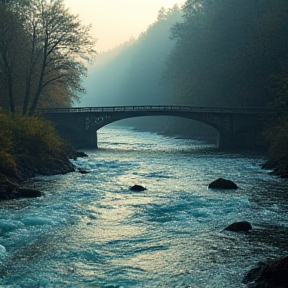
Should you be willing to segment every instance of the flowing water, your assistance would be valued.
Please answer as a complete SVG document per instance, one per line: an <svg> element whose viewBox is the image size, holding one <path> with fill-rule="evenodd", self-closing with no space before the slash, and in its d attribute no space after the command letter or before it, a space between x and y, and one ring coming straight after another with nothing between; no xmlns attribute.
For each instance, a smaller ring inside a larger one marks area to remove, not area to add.
<svg viewBox="0 0 288 288"><path fill-rule="evenodd" d="M271 176L259 167L266 160L261 154L244 152L226 153L218 151L214 146L192 140L170 138L155 134L135 131L118 127L109 127L98 131L99 149L85 151L90 157L76 160L74 164L90 173L84 174L77 172L49 177L36 177L33 182L27 184L45 192L45 197L0 202L0 287L174 287L192 287L196 288L219 287L237 288L245 286L241 283L245 273L260 261L287 255L288 249L288 220L287 181ZM207 184L220 177L232 180L241 188L237 190L220 191L208 189ZM222 231L229 224L241 220L249 221L254 228L248 233L237 233ZM143 192L132 192L128 188L135 184L143 185L148 189Z"/></svg>

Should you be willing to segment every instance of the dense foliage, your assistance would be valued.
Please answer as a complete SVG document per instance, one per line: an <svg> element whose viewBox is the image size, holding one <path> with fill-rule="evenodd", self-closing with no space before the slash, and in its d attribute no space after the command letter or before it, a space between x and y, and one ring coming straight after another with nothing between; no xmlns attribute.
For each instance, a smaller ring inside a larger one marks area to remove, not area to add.
<svg viewBox="0 0 288 288"><path fill-rule="evenodd" d="M72 15L64 5L64 0L31 0L27 1L11 0L11 1L0 1L0 106L12 112L22 112L23 115L28 114L32 115L37 107L68 106L79 97L79 93L84 91L81 85L82 78L86 73L85 60L89 60L96 53L93 49L95 42L90 35L90 26L83 26L77 16Z"/></svg>
<svg viewBox="0 0 288 288"><path fill-rule="evenodd" d="M17 166L18 162L25 158L45 159L59 156L66 145L57 135L54 128L48 122L40 120L36 117L32 117L19 115L8 116L0 113L0 174L17 179L19 176L17 173L18 168Z"/></svg>
<svg viewBox="0 0 288 288"><path fill-rule="evenodd" d="M288 96L287 92L288 28L288 1L282 0L187 0L183 8L183 22L173 26L171 37L177 41L175 48L167 61L166 77L173 90L175 104L184 105L232 107L266 107L281 108L282 113L276 113L264 121L270 124L266 134L272 141L272 154L278 157L288 153L287 146L288 141L287 124L287 108Z"/></svg>
<svg viewBox="0 0 288 288"><path fill-rule="evenodd" d="M168 62L167 76L173 88L176 103L188 105L241 107L263 107L273 100L274 94L270 91L276 84L274 75L279 75L283 69L282 65L288 56L288 2L284 0L224 0L218 1L188 0L183 8L183 14L184 22L174 26L172 30L172 38L177 40L176 47L170 56Z"/></svg>
<svg viewBox="0 0 288 288"><path fill-rule="evenodd" d="M266 136L270 140L271 144L270 152L272 157L282 159L288 164L288 100L288 61L286 60L282 65L282 70L277 74L273 77L276 84L273 90L274 92L274 98L270 105L276 112L271 117L267 119L267 123Z"/></svg>

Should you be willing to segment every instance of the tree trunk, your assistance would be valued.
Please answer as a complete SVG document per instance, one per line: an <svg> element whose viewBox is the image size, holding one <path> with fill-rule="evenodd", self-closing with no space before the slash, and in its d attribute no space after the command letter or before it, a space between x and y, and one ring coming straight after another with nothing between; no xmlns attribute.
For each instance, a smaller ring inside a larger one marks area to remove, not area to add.
<svg viewBox="0 0 288 288"><path fill-rule="evenodd" d="M14 97L13 92L12 77L10 74L8 77L8 85L9 101L10 109L11 113L14 113L15 112L15 108Z"/></svg>
<svg viewBox="0 0 288 288"><path fill-rule="evenodd" d="M30 74L26 81L26 86L24 98L22 110L22 115L26 115L28 110L29 98L30 98L31 82L31 76Z"/></svg>
<svg viewBox="0 0 288 288"><path fill-rule="evenodd" d="M32 81L32 77L33 73L36 63L35 59L34 61L35 53L36 39L36 35L35 26L33 26L33 32L32 45L32 49L30 55L30 65L29 74L26 79L26 85L24 98L22 110L22 114L25 115L27 114L30 97Z"/></svg>
<svg viewBox="0 0 288 288"><path fill-rule="evenodd" d="M46 56L44 56L44 58L41 71L40 77L38 83L37 89L35 94L34 97L32 104L30 108L29 113L28 115L31 116L34 114L37 107L38 101L40 97L43 87L43 83L44 75L46 64Z"/></svg>
<svg viewBox="0 0 288 288"><path fill-rule="evenodd" d="M28 115L31 116L34 114L37 107L38 101L40 97L43 87L43 82L45 70L46 68L48 54L47 56L48 38L48 36L46 32L45 45L44 43L43 60L40 75L36 92L31 106Z"/></svg>

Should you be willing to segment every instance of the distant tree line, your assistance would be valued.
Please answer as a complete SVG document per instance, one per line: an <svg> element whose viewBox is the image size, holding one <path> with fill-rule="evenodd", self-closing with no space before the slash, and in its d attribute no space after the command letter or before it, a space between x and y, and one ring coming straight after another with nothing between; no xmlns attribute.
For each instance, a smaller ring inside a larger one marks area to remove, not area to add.
<svg viewBox="0 0 288 288"><path fill-rule="evenodd" d="M165 67L166 58L173 49L175 42L169 39L171 26L181 19L181 9L177 6L167 10L163 8L159 10L157 20L148 27L147 30L139 35L138 39L131 38L130 40L107 52L102 53L97 56L97 61L90 70L89 77L86 82L87 94L83 99L82 104L90 106L97 105L151 105L172 103L172 95L161 77Z"/></svg>
<svg viewBox="0 0 288 288"><path fill-rule="evenodd" d="M95 41L90 35L90 26L83 26L77 16L72 15L64 5L62 0L0 0L0 105L5 111L18 112L24 114L33 115L37 107L50 107L69 106L78 98L83 89L81 84L82 76L86 75L86 69L84 65L84 61L91 59L95 53L94 48Z"/></svg>
<svg viewBox="0 0 288 288"><path fill-rule="evenodd" d="M166 64L165 63L166 59L173 49L176 42L169 39L170 33L170 27L179 21L181 21L181 10L176 4L173 8L167 9L161 8L158 12L157 20L148 27L146 31L142 33L134 44L130 60L125 72L125 76L121 91L122 97L135 105L168 105L172 103L172 93L164 82L162 76Z"/></svg>

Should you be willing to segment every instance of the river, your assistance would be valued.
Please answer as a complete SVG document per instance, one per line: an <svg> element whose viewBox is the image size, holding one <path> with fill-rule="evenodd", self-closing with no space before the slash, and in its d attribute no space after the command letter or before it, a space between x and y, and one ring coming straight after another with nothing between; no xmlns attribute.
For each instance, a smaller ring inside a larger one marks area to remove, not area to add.
<svg viewBox="0 0 288 288"><path fill-rule="evenodd" d="M0 202L0 287L147 287L239 288L245 274L259 262L287 255L288 249L288 220L287 181L269 175L268 171L260 170L266 157L256 152L243 152L226 153L219 151L213 146L194 140L171 138L152 133L135 131L131 129L112 126L98 131L99 149L84 151L90 156L73 161L80 169L90 172L85 175L77 172L49 177L38 176L26 184L45 192L45 197ZM220 177L234 181L240 188L235 191L224 191L207 189L208 184ZM248 233L222 232L223 228L234 222L248 220L254 228ZM148 189L143 192L132 192L128 188L135 184L143 185Z"/></svg>

